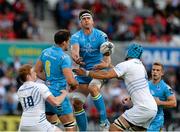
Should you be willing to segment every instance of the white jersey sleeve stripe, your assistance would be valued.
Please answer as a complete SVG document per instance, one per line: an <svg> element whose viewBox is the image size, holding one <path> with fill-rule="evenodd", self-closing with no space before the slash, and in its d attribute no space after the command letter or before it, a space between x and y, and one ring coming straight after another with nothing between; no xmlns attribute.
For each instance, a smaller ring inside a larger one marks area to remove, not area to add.
<svg viewBox="0 0 180 132"><path fill-rule="evenodd" d="M147 79L143 78L145 77L134 80L131 82L127 84L127 87L129 87L129 85L130 85L137 82L142 81Z"/></svg>
<svg viewBox="0 0 180 132"><path fill-rule="evenodd" d="M146 82L142 82L140 83L139 83L135 85L131 85L131 87L128 87L129 92L134 89L139 87L139 88L144 86L144 85L148 86L148 83Z"/></svg>
<svg viewBox="0 0 180 132"><path fill-rule="evenodd" d="M132 93L140 89L147 88L149 86L147 84L143 85L145 86L139 87L132 89L131 90L129 93L131 96L132 94Z"/></svg>

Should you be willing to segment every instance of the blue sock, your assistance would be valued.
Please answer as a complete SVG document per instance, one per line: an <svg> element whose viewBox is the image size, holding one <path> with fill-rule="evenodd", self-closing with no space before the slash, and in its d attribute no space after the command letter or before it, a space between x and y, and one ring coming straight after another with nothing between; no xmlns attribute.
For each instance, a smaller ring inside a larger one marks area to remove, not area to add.
<svg viewBox="0 0 180 132"><path fill-rule="evenodd" d="M105 105L104 100L101 94L96 95L98 96L92 97L92 98L96 107L96 108L98 111L100 115L100 122L104 122L107 118Z"/></svg>
<svg viewBox="0 0 180 132"><path fill-rule="evenodd" d="M79 128L79 131L87 131L87 127L88 123L86 114L84 109L80 110L82 111L75 112L76 121Z"/></svg>

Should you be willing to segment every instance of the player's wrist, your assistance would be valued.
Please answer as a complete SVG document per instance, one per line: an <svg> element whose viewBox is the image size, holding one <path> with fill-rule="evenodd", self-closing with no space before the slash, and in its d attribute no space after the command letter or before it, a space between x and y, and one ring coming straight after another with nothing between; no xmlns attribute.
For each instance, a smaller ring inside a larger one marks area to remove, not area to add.
<svg viewBox="0 0 180 132"><path fill-rule="evenodd" d="M89 76L90 71L86 71L85 74L87 76Z"/></svg>

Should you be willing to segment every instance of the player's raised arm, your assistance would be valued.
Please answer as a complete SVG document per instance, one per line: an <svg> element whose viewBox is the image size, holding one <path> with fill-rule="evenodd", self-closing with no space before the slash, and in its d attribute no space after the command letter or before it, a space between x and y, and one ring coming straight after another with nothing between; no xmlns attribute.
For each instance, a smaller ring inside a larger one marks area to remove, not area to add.
<svg viewBox="0 0 180 132"><path fill-rule="evenodd" d="M79 36L74 36L76 35L72 36L70 40L71 46L71 54L73 61L77 64L81 65L85 65L85 63L83 61L82 57L80 57L79 53L80 49L79 45L77 41L77 38L78 40Z"/></svg>

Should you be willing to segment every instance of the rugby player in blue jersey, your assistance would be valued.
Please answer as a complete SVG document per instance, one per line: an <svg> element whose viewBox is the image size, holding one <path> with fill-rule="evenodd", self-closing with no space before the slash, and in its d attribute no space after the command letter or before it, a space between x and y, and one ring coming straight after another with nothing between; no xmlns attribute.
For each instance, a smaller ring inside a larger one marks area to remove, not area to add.
<svg viewBox="0 0 180 132"><path fill-rule="evenodd" d="M169 108L176 107L176 98L174 93L170 86L166 84L162 78L162 77L164 74L164 69L162 64L158 62L154 62L156 63L153 63L151 72L152 76L152 80L149 81L149 86L151 94L153 95L155 99L158 106L158 111L156 116L149 126L148 131L159 131L163 128L164 120L164 116L163 109L165 108Z"/></svg>
<svg viewBox="0 0 180 132"><path fill-rule="evenodd" d="M72 57L75 63L77 63L81 67L87 70L98 70L108 68L110 67L111 63L110 53L104 55L100 52L100 48L103 43L108 41L108 39L107 35L103 32L93 27L94 22L92 14L93 13L88 10L82 10L79 14L79 18L81 29L74 34L72 35L70 40ZM103 80L93 79L91 77L81 76L77 76L76 79L77 79L79 83L79 87L72 97L74 101L73 102L75 113L76 120L80 131L86 131L87 129L87 117L84 109L83 106L89 93L90 93L94 103L100 115L100 126L104 129L105 127L105 129L109 127L109 122L107 118L105 104L104 105L104 100L100 92L100 89L103 83Z"/></svg>
<svg viewBox="0 0 180 132"><path fill-rule="evenodd" d="M37 62L35 68L36 73L37 71L37 75L40 79L45 80L46 84L54 96L59 96L61 93L58 91L65 89L66 89L68 83L71 89L76 89L77 86L78 88L78 83L75 79L72 72L72 62L70 57L64 52L68 50L70 36L70 32L68 30L62 29L61 28L54 36L54 40L55 44L47 49L43 50ZM47 118L51 123L54 115L57 114L57 115L64 126L66 131L75 131L76 129L76 123L75 119L73 115L73 110L70 101L68 97L66 97L62 103L58 107L54 107L47 102L46 105L46 112Z"/></svg>

